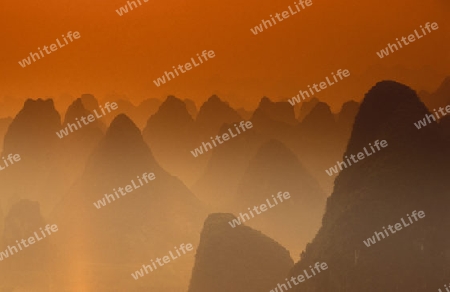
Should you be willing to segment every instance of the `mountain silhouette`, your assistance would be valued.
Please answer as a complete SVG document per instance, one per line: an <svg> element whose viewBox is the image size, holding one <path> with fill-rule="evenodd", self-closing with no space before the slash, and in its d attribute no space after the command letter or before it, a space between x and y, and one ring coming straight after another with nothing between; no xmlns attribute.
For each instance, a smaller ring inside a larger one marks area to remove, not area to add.
<svg viewBox="0 0 450 292"><path fill-rule="evenodd" d="M212 95L200 108L195 122L195 124L197 135L201 141L210 141L209 137L217 135L219 130L223 124L231 124L236 123L241 121L242 119L238 113L234 109L230 107L228 103L221 100L216 95Z"/></svg>
<svg viewBox="0 0 450 292"><path fill-rule="evenodd" d="M100 112L100 109L99 111L100 106L98 100L91 94L82 94L80 100L81 98L81 101L82 105L74 105L75 101L71 103L67 109L63 125L65 125L68 118L68 117L72 118L69 120L73 123L75 119L76 118L80 118L80 116L76 116L76 114L81 114L82 112L86 115L93 113L95 111ZM107 120L104 116L100 118L95 120L94 123L104 132L106 131L106 127L105 123L109 123L110 119ZM72 108L71 107L75 107L76 108L72 110L72 116L67 116L68 110ZM77 113L75 109L83 107L82 108L86 110L84 111L78 110L81 112Z"/></svg>
<svg viewBox="0 0 450 292"><path fill-rule="evenodd" d="M193 192L212 210L219 212L230 212L230 207L235 198L238 185L242 178L250 161L254 156L262 144L267 140L259 134L255 132L254 127L226 142L228 144L213 149L212 153L204 172L197 182L192 187ZM233 125L224 124L218 133L224 133Z"/></svg>
<svg viewBox="0 0 450 292"><path fill-rule="evenodd" d="M262 135L266 140L275 139L280 141L289 147L295 146L296 137L295 128L296 121L293 107L287 102L273 102L265 97L261 99L258 107L254 112L250 121L253 123L255 131Z"/></svg>
<svg viewBox="0 0 450 292"><path fill-rule="evenodd" d="M316 261L325 262L331 267L329 273L324 273L307 281L292 291L335 291L344 290L350 292L363 291L427 291L448 276L449 259L442 255L449 252L449 240L445 233L449 226L449 217L445 207L449 200L447 194L447 183L443 183L448 175L448 147L437 124L431 124L418 132L413 123L429 112L413 90L406 86L393 81L384 81L376 84L365 96L355 120L351 137L344 155L356 154L376 140L386 140L388 144L386 148L341 171L335 181L334 191L328 199L321 229L302 255L300 262L296 264L290 274L296 276ZM399 222L414 210L418 211L423 210L427 217L368 247L362 242L374 235L375 231L382 232L382 228Z"/></svg>
<svg viewBox="0 0 450 292"><path fill-rule="evenodd" d="M277 283L284 280L284 276L292 266L293 262L287 250L275 241L258 231L244 225L233 228L227 223L236 218L230 214L217 213L209 215L204 224L196 254L196 260L188 292L207 292L211 291L222 292L234 291L239 292L252 292L267 291L277 285Z"/></svg>
<svg viewBox="0 0 450 292"><path fill-rule="evenodd" d="M61 128L60 116L54 107L53 100L49 99L45 100L40 99L36 100L27 99L22 109L16 116L10 125L4 139L4 153L19 153L24 156L31 155L43 157L49 153L55 145L58 139L55 132Z"/></svg>
<svg viewBox="0 0 450 292"><path fill-rule="evenodd" d="M59 147L56 152L57 160L59 165L53 170L53 174L49 176L50 181L48 183L50 186L52 182L57 177L64 182L65 188L61 193L65 194L68 189L83 172L87 159L96 146L97 146L104 134L103 130L106 130L106 126L99 120L97 119L85 125L85 124L77 130L61 139ZM85 103L83 102L83 98L78 98L67 109L62 126L65 126L69 123L76 123L76 119L80 120L81 117L87 117L93 113L85 108ZM92 106L97 106L95 98Z"/></svg>
<svg viewBox="0 0 450 292"><path fill-rule="evenodd" d="M349 101L344 103L341 109L341 110L337 116L337 120L340 136L349 138L351 134L351 131L353 126L354 120L359 109L359 103L355 101ZM346 149L342 149L342 151L340 152L342 152Z"/></svg>
<svg viewBox="0 0 450 292"><path fill-rule="evenodd" d="M276 196L280 192L286 192L290 193L290 199L281 202L272 209L255 216L246 224L265 233L288 248L295 257L303 250L306 245L314 236L319 228L325 204L326 195L320 188L318 183L301 164L295 154L279 141L271 140L261 146L255 156L250 162L238 186L232 210L234 214L245 212L249 213L247 209L266 203L266 198L273 202L272 195Z"/></svg>
<svg viewBox="0 0 450 292"><path fill-rule="evenodd" d="M333 131L336 126L335 118L330 108L326 103L322 102L318 102L312 109L305 117L299 126L303 135L307 135L309 139L310 138L319 139L323 139L323 135L329 135L329 133Z"/></svg>
<svg viewBox="0 0 450 292"><path fill-rule="evenodd" d="M206 162L204 157L200 156L196 158L189 152L193 150L201 143L195 134L194 125L194 121L188 112L185 103L181 100L173 96L169 96L163 103L155 114L149 118L146 126L143 131L143 137L151 149L160 165L174 175L182 179L185 183L190 184L199 176Z"/></svg>
<svg viewBox="0 0 450 292"><path fill-rule="evenodd" d="M276 121L282 122L290 125L294 125L298 123L295 118L295 114L292 106L287 102L272 102L268 97L263 97L260 102L258 107L255 111L253 115L255 117L261 112L268 116L271 120Z"/></svg>
<svg viewBox="0 0 450 292"><path fill-rule="evenodd" d="M106 124L110 124L115 117L120 114L124 114L131 118L140 130L144 128L149 117L155 113L158 109L162 102L159 99L151 98L143 100L138 106L134 105L126 96L116 95L110 95L99 104L103 107L107 103L115 102L117 105L117 109L112 111L101 118ZM94 110L87 107L90 111Z"/></svg>
<svg viewBox="0 0 450 292"><path fill-rule="evenodd" d="M176 178L168 174L156 161L143 139L139 130L127 116L121 114L113 120L105 136L89 158L84 172L65 198L57 213L64 212L64 217L73 219L77 225L78 220L91 220L90 226L107 224L115 227L110 230L105 230L105 240L111 235L122 232L131 234L137 231L135 226L146 226L147 232L159 230L163 216L166 225L163 233L172 238L180 238L189 231L195 230L195 222L201 218L201 206L198 201L186 187ZM129 182L146 172L153 172L156 178L131 194L112 202L101 209L96 209L93 203L102 198L103 194L112 193L114 189L131 183ZM178 226L174 219L185 217L184 227ZM80 219L76 214L81 211L85 212L86 219ZM76 207L81 209L75 212L71 211L67 215L65 208L75 209ZM158 247L159 241L153 240L154 245ZM148 212L149 208L157 208L152 212ZM121 240L127 241L124 235ZM111 255L111 261L116 257ZM173 210L178 210L175 215ZM126 226L129 230L123 230ZM187 228L190 223L191 228ZM75 216L71 218L71 214Z"/></svg>
<svg viewBox="0 0 450 292"><path fill-rule="evenodd" d="M85 109L91 112L95 111L93 110L98 110L99 106L98 100L91 94L82 94L81 97L82 104Z"/></svg>
<svg viewBox="0 0 450 292"><path fill-rule="evenodd" d="M332 166L340 156L347 142L348 138L341 135L335 115L331 111L329 105L323 102L317 102L316 104L297 127L295 132L296 142L292 148L299 158L302 163L318 181L323 189L328 193L331 193L334 177L328 176L325 170Z"/></svg>
<svg viewBox="0 0 450 292"><path fill-rule="evenodd" d="M196 235L200 230L202 221L206 215L203 207L198 200L185 186L181 181L167 173L156 161L137 127L127 116L120 114L113 120L104 137L90 156L83 173L55 210L52 217L61 224L61 228L67 231L58 235L58 240L66 255L77 255L77 260L73 259L67 270L73 272L88 268L84 264L96 263L112 267L110 271L102 270L96 272L107 273L101 278L91 280L95 283L108 286L107 279L112 276L122 278L129 286L130 273L145 261L166 254L175 245L188 241L196 243ZM124 195L112 199L99 209L93 205L107 194L115 195L113 191L130 184L133 179L139 185L137 178L145 173L154 173L155 179ZM174 273L173 269L165 272ZM120 262L121 266L114 268ZM124 271L124 267L129 269Z"/></svg>
<svg viewBox="0 0 450 292"><path fill-rule="evenodd" d="M55 133L61 129L60 114L55 110L53 100L49 99L45 100L40 99L36 100L27 99L22 109L16 116L11 123L5 135L2 157L12 154L20 154L20 160L2 171L0 178L3 193L1 197L3 209L6 213L12 205L22 199L27 199L40 202L41 208L43 214L48 214L60 198L49 195L47 182L50 174L56 166L55 156L60 140ZM61 187L61 182L54 180L51 187L57 190Z"/></svg>

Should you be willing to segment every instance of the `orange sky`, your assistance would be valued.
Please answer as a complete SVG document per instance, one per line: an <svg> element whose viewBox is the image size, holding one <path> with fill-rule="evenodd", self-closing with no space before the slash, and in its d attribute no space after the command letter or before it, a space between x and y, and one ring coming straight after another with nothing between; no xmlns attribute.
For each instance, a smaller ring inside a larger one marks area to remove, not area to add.
<svg viewBox="0 0 450 292"><path fill-rule="evenodd" d="M450 5L447 0L394 0L368 1L352 0L314 1L312 6L256 36L249 30L271 14L285 10L294 0L261 1L251 0L208 1L202 0L151 0L121 17L114 11L127 2L123 0L98 1L86 0L50 0L43 2L24 0L20 1L0 1L0 29L3 42L0 57L1 72L0 81L0 94L1 98L54 97L70 94L76 97L83 93L91 93L101 99L111 93L125 95L135 103L149 97L163 98L171 93L181 98L191 98L199 104L215 93L233 106L253 108L264 94L274 100L292 97L310 84L321 81L333 71L340 69L349 69L352 75L317 96L331 104L335 111L344 101L350 99L360 100L371 84L381 79L394 78L417 89L434 90L450 70L450 31L449 26ZM399 37L408 35L428 21L439 23L439 29L386 58L380 60L375 53ZM215 50L215 58L158 88L151 82L175 65L183 64L203 50ZM80 31L81 38L22 69L17 63L39 47L54 43L55 39L69 31Z"/></svg>

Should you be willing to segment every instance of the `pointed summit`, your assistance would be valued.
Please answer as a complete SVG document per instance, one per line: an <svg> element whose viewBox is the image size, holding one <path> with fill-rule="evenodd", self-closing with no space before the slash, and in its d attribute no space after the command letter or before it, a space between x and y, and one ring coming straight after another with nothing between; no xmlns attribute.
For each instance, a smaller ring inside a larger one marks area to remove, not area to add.
<svg viewBox="0 0 450 292"><path fill-rule="evenodd" d="M215 109L219 109L223 111L222 114L226 114L233 115L235 114L234 108L233 110L229 105L228 102L223 101L216 95L212 95L201 107L200 111L204 113L202 115L206 114L210 110Z"/></svg>
<svg viewBox="0 0 450 292"><path fill-rule="evenodd" d="M208 138L212 135L216 135L221 127L224 123L230 124L238 122L242 120L240 116L234 109L230 107L228 103L223 101L217 96L213 95L202 105L197 116L196 123L197 131L200 137L204 138Z"/></svg>
<svg viewBox="0 0 450 292"><path fill-rule="evenodd" d="M321 148L322 147L326 146L327 142L342 139L338 136L337 129L337 124L336 119L334 115L331 111L330 107L327 103L323 102L318 102L314 107L298 126L299 132L299 136L304 139L305 143L318 144L322 144Z"/></svg>
<svg viewBox="0 0 450 292"><path fill-rule="evenodd" d="M311 134L318 131L322 132L326 132L333 131L333 128L337 125L333 114L328 104L324 102L318 102L312 109L309 113L303 120L301 124L301 129Z"/></svg>
<svg viewBox="0 0 450 292"><path fill-rule="evenodd" d="M148 119L146 127L144 130L144 135L152 134L156 134L160 135L165 133L163 132L169 132L176 131L176 133L184 132L193 125L193 119L190 115L185 104L186 103L174 96L168 96L164 102L162 103L157 112ZM158 137L154 137L155 139Z"/></svg>
<svg viewBox="0 0 450 292"><path fill-rule="evenodd" d="M156 113L148 119L146 129L144 129L144 132L152 128L156 129L159 127L166 128L167 131L172 130L166 127L173 127L175 128L180 126L185 127L193 122L193 119L188 112L186 105L183 101L179 99L174 96L168 96L167 98L161 105Z"/></svg>
<svg viewBox="0 0 450 292"><path fill-rule="evenodd" d="M134 140L142 140L141 133L138 127L134 123L127 115L123 114L118 114L111 123L106 133L106 138L112 139L129 140L133 141Z"/></svg>
<svg viewBox="0 0 450 292"><path fill-rule="evenodd" d="M86 106L82 99L83 98L77 98L67 109L64 119L64 121L62 125L63 127L67 125L67 123L76 123L77 118L79 120L83 117L87 118L92 112ZM104 132L106 130L106 126L99 120L97 119L87 125L81 123L82 127L77 131L75 133L84 131L86 129L96 127ZM74 133L70 134L73 135Z"/></svg>
<svg viewBox="0 0 450 292"><path fill-rule="evenodd" d="M150 116L149 122L154 119L157 120L161 120L166 122L173 121L173 123L182 122L189 122L193 121L192 117L190 116L185 103L180 99L172 95L170 95L161 105L156 113L151 118ZM147 123L147 127L149 126Z"/></svg>
<svg viewBox="0 0 450 292"><path fill-rule="evenodd" d="M99 104L97 99L91 94L82 94L81 97L81 101L85 109L92 112L92 111L97 109L99 108Z"/></svg>
<svg viewBox="0 0 450 292"><path fill-rule="evenodd" d="M89 112L84 106L82 100L78 98L69 106L66 112L64 119L63 125L73 121L81 116L86 116L90 113Z"/></svg>
<svg viewBox="0 0 450 292"><path fill-rule="evenodd" d="M76 119L80 119L82 117L86 117L93 113L94 109L95 110L99 111L99 105L97 99L93 95L89 94L82 94L81 98L78 98L70 104L66 111L64 119L63 126L66 126L67 122L75 123ZM102 132L106 131L106 126L104 123L105 119L103 116L102 118L93 120L95 121L88 123L90 124L94 124L96 128L97 126ZM88 125L82 123L83 127ZM92 125L88 127L93 127Z"/></svg>
<svg viewBox="0 0 450 292"><path fill-rule="evenodd" d="M90 254L92 261L107 262L136 262L166 251L168 242L175 242L187 240L194 240L204 214L201 204L179 179L166 172L155 159L136 125L125 114L119 114L112 122L103 139L89 157L83 172L55 211L55 217L73 234L61 239L67 245L71 237L76 235L84 239L70 244L75 250L80 252L84 250ZM146 180L143 176L154 173L154 180ZM97 238L95 242L90 241L93 237ZM107 244L114 240L114 245ZM85 228L87 223L90 228Z"/></svg>
<svg viewBox="0 0 450 292"><path fill-rule="evenodd" d="M119 114L111 123L103 139L95 151L92 158L101 159L92 165L102 165L107 164L109 159L114 159L117 163L125 165L138 164L143 167L142 163L145 161L148 165L147 168L150 166L154 167L159 170L160 166L156 161L144 140L140 131L138 128L130 118L124 114Z"/></svg>
<svg viewBox="0 0 450 292"><path fill-rule="evenodd" d="M212 104L217 103L215 104L222 103L221 99L216 95L215 94L213 95L208 99L207 103L211 103Z"/></svg>
<svg viewBox="0 0 450 292"><path fill-rule="evenodd" d="M230 214L211 214L205 221L196 255L196 260L188 292L227 292L231 291L238 292L255 292L268 291L276 286L278 282L282 281L293 263L288 251L275 241L258 231L243 225L232 228L228 222L238 219Z"/></svg>

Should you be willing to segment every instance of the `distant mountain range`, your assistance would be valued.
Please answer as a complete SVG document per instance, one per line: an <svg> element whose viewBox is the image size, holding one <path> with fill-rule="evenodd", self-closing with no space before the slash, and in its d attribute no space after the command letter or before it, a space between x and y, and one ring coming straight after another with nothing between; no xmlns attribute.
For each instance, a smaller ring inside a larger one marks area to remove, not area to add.
<svg viewBox="0 0 450 292"><path fill-rule="evenodd" d="M361 102L347 101L338 113L333 113L328 104L315 98L293 108L288 102L275 102L264 96L254 111L235 109L215 95L198 108L192 100L169 96L166 100L148 99L137 106L117 96L118 110L60 139L56 134L64 126L82 116L87 116L100 106L94 95L86 94L74 100L65 100L66 110L57 110L52 99L28 99L15 117L0 119L0 138L3 142L2 157L17 153L23 159L0 172L0 251L47 223L58 224L59 231L44 241L0 262L0 291L99 291L164 291L168 292L245 291L268 291L317 262L327 262L329 269L293 288L292 292L357 291L435 291L450 278L450 238L446 235L450 222L446 208L449 202L447 181L449 160L450 115L419 130L413 125L436 107L445 107L450 100L450 83L448 77L435 93L417 93L405 85L392 81L379 82L369 90ZM152 259L164 256L176 246L190 242L197 251L136 280L130 274ZM368 248L362 242L384 227L415 211L423 210L426 215L424 219ZM389 147L343 170L337 176L329 177L324 171L349 155L357 153L374 140L387 140ZM191 151L240 122L250 120L253 128L197 157L192 156ZM279 192L289 192L291 199L233 228L228 222ZM155 180L113 200L100 209L93 204L144 174L155 173Z"/></svg>

